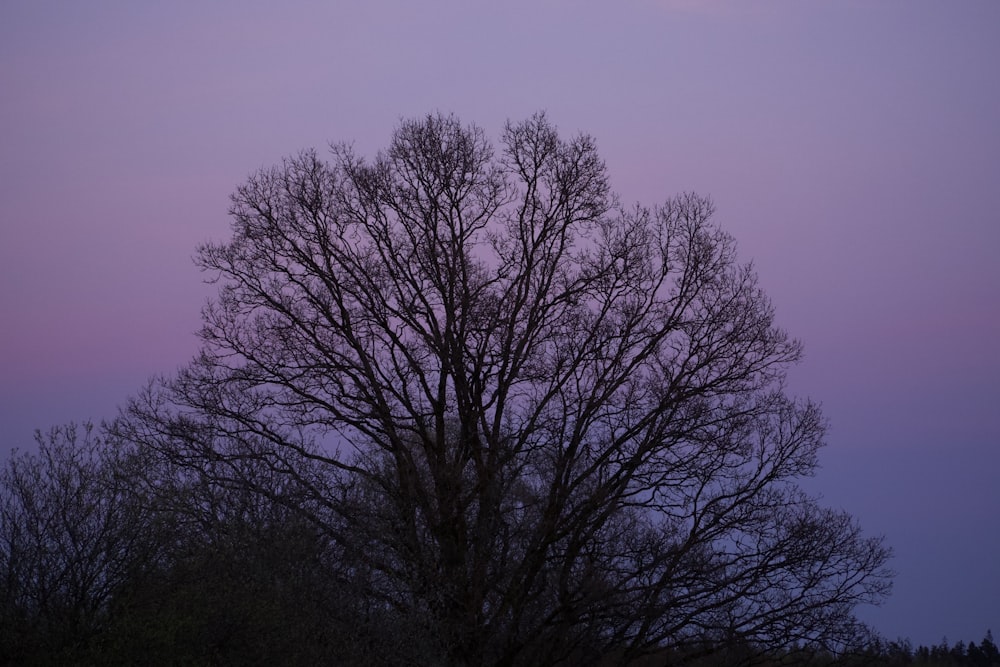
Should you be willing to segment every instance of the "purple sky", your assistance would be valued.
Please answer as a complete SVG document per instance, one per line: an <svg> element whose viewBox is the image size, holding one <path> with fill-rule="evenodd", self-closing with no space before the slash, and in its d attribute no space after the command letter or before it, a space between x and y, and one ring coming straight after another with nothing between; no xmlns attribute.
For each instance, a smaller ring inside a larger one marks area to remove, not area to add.
<svg viewBox="0 0 1000 667"><path fill-rule="evenodd" d="M744 258L753 260L783 326L806 343L806 360L791 374L791 389L822 402L832 426L821 472L808 486L857 516L869 532L885 534L895 549L896 591L889 603L862 615L889 637L908 636L916 643L981 639L988 628L1000 633L1000 174L1000 2L703 2L695 0L524 0L508 1L176 2L7 0L0 4L0 453L30 445L32 429L77 420L106 418L152 375L175 372L196 350L200 308L209 291L190 259L198 242L226 239L228 196L250 173L302 148L350 139L366 155L383 146L399 119L438 110L453 112L497 136L504 122L544 109L565 134L594 134L622 199L652 204L684 189L710 194Z"/></svg>

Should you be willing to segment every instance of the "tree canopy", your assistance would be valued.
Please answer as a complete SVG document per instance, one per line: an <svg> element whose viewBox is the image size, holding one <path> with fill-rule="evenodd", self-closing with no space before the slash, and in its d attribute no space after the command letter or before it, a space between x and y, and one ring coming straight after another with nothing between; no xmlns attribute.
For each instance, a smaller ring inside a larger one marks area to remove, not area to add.
<svg viewBox="0 0 1000 667"><path fill-rule="evenodd" d="M151 491L203 488L257 496L294 514L320 541L336 599L360 638L356 653L381 664L519 665L624 663L667 648L687 656L737 642L763 650L809 647L841 650L862 631L853 609L882 600L889 590L888 550L879 538L866 537L850 515L822 507L797 484L815 469L826 426L817 404L787 395L782 381L802 347L775 324L773 311L750 266L739 263L733 239L716 225L710 199L687 192L650 208L619 203L591 137L562 138L543 114L506 126L497 145L480 128L440 114L401 123L385 150L369 161L340 143L326 160L309 150L250 177L232 196L233 238L201 247L196 260L220 288L205 310L201 353L189 366L138 395L112 429L116 442L162 464L172 484L151 483Z"/></svg>

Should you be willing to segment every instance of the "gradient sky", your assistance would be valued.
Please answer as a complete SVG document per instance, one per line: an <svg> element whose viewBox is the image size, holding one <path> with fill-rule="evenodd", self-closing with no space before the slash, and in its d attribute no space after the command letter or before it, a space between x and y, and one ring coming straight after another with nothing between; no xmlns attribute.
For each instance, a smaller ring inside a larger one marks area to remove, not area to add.
<svg viewBox="0 0 1000 667"><path fill-rule="evenodd" d="M190 260L198 243L228 237L228 196L251 172L303 148L349 139L366 155L384 146L399 119L438 110L452 112L498 136L504 122L544 109L564 134L592 133L624 200L654 204L683 189L713 196L721 224L737 238L742 258L753 260L782 325L806 344L806 360L790 374L791 391L820 400L832 425L820 472L807 486L893 544L898 577L891 601L861 614L888 637L907 636L918 644L980 640L988 628L1000 633L1000 207L1000 2L699 2L695 0L513 1L174 2L6 0L0 4L0 453L31 446L31 431L74 420L107 418L152 375L172 373L196 352L200 307L211 292Z"/></svg>

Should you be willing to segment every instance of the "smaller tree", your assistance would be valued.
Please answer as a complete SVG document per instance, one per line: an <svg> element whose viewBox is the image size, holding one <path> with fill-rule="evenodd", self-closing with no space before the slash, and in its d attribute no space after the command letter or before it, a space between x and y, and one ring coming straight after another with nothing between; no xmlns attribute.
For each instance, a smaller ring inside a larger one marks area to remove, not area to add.
<svg viewBox="0 0 1000 667"><path fill-rule="evenodd" d="M265 665L315 665L330 661L358 665L358 640L346 629L357 626L350 601L343 593L344 572L331 541L309 516L321 510L303 498L297 482L254 459L192 460L152 449L136 450L127 423L119 421L112 430L116 447L121 457L145 462L130 480L134 492L169 528L169 539L155 577L138 578L117 596L112 611L113 623L103 638L102 664L163 663Z"/></svg>
<svg viewBox="0 0 1000 667"><path fill-rule="evenodd" d="M950 654L953 660L957 664L964 664L966 657L966 647L964 641L960 640L951 648Z"/></svg>
<svg viewBox="0 0 1000 667"><path fill-rule="evenodd" d="M36 431L37 453L14 452L0 475L0 633L0 661L22 662L29 655L49 654L53 659L78 653L106 622L108 605L117 590L155 560L158 543L149 533L153 526L148 512L137 503L127 484L123 460L117 460L89 423L79 427L72 424L51 429L45 436Z"/></svg>
<svg viewBox="0 0 1000 667"><path fill-rule="evenodd" d="M37 437L37 451L13 454L0 476L0 665L260 664L313 665L329 661L362 665L371 639L357 629L364 612L344 590L349 585L342 556L308 513L320 510L303 501L295 482L256 461L201 462L198 467L165 458L153 450L140 451L118 433L85 425L60 427Z"/></svg>
<svg viewBox="0 0 1000 667"><path fill-rule="evenodd" d="M886 648L886 663L890 665L899 666L912 664L914 655L912 645L909 639L900 638L894 641L889 642Z"/></svg>
<svg viewBox="0 0 1000 667"><path fill-rule="evenodd" d="M950 653L951 649L947 637L943 637L941 643L930 648L930 657L933 662L947 662L950 658Z"/></svg>

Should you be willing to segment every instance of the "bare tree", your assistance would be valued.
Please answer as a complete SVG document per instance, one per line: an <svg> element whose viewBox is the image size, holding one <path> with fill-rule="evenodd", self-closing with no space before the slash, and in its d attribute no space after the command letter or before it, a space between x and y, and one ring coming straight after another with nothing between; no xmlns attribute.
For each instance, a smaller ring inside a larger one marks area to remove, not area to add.
<svg viewBox="0 0 1000 667"><path fill-rule="evenodd" d="M341 545L370 618L419 647L419 661L461 665L584 664L613 656L622 663L668 646L680 652L736 640L758 647L836 646L851 639L856 605L877 602L889 591L888 551L879 539L863 537L852 517L819 507L795 482L813 471L826 426L817 406L785 395L783 374L800 357L800 345L773 324L773 312L750 267L738 264L733 241L712 222L713 206L707 198L685 193L651 209L619 206L591 137L561 138L543 114L506 127L496 149L479 128L437 115L400 124L387 150L369 162L340 144L327 162L310 150L251 177L233 196L233 238L200 248L198 262L220 282L219 296L205 308L202 355L179 375L135 400L126 418L130 437L185 461L211 460L223 471L251 458L288 477L312 495L313 518ZM415 659L402 640L387 662Z"/></svg>
<svg viewBox="0 0 1000 667"><path fill-rule="evenodd" d="M260 664L313 665L331 661L358 665L365 648L351 627L359 609L349 605L360 596L342 592L343 569L334 544L313 522L304 519L310 498L296 495L288 478L269 469L260 459L244 459L240 466L227 462L227 471L240 470L241 483L225 484L204 458L199 470L177 466L178 462L92 427L67 425L36 436L38 450L13 454L0 473L0 665Z"/></svg>
<svg viewBox="0 0 1000 667"><path fill-rule="evenodd" d="M46 435L36 432L37 452L14 452L0 474L0 637L0 661L15 663L45 655L55 663L78 654L107 625L110 604L122 587L139 578L143 570L156 565L163 542L154 538L155 522L122 481L129 462L117 458L89 423L81 427L72 424L51 429Z"/></svg>

